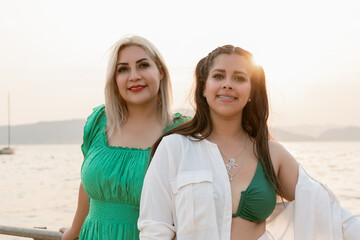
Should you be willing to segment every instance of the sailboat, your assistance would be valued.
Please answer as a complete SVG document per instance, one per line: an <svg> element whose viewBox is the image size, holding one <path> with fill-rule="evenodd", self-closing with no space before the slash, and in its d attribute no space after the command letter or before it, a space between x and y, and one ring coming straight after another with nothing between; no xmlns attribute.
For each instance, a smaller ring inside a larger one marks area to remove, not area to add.
<svg viewBox="0 0 360 240"><path fill-rule="evenodd" d="M0 149L0 154L13 154L15 153L15 149L11 148L10 145L10 135L11 137L10 132L10 93L8 93L8 147L7 147Z"/></svg>

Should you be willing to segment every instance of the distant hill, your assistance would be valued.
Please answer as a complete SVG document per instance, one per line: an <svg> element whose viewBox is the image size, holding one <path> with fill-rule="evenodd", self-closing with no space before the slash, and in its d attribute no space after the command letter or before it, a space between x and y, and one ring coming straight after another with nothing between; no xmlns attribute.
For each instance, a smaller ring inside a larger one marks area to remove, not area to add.
<svg viewBox="0 0 360 240"><path fill-rule="evenodd" d="M271 138L272 136L275 140L282 141L316 141L316 138L308 135L294 133L280 129L276 128L273 128L269 130L270 132Z"/></svg>
<svg viewBox="0 0 360 240"><path fill-rule="evenodd" d="M314 125L307 124L305 125L287 126L283 126L279 127L284 131L302 135L305 135L313 137L317 137L322 133L327 130L332 129L341 128L341 126L333 124Z"/></svg>
<svg viewBox="0 0 360 240"><path fill-rule="evenodd" d="M360 127L352 127L351 126L347 127L338 129L331 129L327 130L319 135L318 140L323 141L359 141L360 139Z"/></svg>
<svg viewBox="0 0 360 240"><path fill-rule="evenodd" d="M56 121L52 122L40 122L35 124L21 125L11 127L11 144L53 144L76 143L82 143L83 129L85 123L85 119L79 119L77 120ZM0 144L4 145L7 144L7 126L0 126Z"/></svg>
<svg viewBox="0 0 360 240"><path fill-rule="evenodd" d="M75 119L77 120L72 120L48 122L41 122L34 124L21 125L13 126L11 129L11 144L57 144L78 143L82 143L83 129L85 123L85 119ZM297 132L288 131L281 128L273 128L269 130L271 134L277 141L360 141L360 127L346 127L344 128L338 128L328 129L324 131L317 137L312 136L305 134L301 134ZM7 145L7 126L0 126L0 145ZM291 127L296 130L296 127Z"/></svg>

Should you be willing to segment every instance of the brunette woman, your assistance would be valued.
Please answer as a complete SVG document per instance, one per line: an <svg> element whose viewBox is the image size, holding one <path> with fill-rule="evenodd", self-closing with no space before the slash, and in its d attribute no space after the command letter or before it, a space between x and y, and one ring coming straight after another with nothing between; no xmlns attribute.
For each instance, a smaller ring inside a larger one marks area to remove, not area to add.
<svg viewBox="0 0 360 240"><path fill-rule="evenodd" d="M252 54L245 50L228 44L214 50L196 65L196 86L195 93L196 113L192 120L170 131L157 141L153 147L153 157L145 178L140 207L140 216L138 224L140 232L140 239L208 239L236 240L277 239L357 239L349 235L360 236L360 226L359 219L340 207L331 193L319 183L308 177L290 153L280 144L270 138L267 123L269 111L264 69L255 63ZM274 220L268 221L276 206L277 196L285 202L291 202Z"/></svg>

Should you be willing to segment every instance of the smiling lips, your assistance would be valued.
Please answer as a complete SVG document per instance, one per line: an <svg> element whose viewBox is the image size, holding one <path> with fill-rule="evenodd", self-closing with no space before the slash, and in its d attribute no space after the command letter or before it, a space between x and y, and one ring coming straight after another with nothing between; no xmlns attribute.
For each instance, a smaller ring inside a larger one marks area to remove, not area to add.
<svg viewBox="0 0 360 240"><path fill-rule="evenodd" d="M217 98L219 98L219 100L228 102L233 101L235 101L237 98L233 96L229 95L217 95Z"/></svg>
<svg viewBox="0 0 360 240"><path fill-rule="evenodd" d="M129 87L128 90L132 92L138 92L143 90L146 86L144 85L133 85Z"/></svg>

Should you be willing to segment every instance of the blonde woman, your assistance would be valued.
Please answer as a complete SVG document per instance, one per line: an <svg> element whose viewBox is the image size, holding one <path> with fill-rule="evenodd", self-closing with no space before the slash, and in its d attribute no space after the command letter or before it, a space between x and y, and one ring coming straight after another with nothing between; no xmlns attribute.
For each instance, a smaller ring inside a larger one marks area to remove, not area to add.
<svg viewBox="0 0 360 240"><path fill-rule="evenodd" d="M59 230L64 232L62 239L100 239L135 240L139 238L139 232L136 225L139 213L139 204L144 175L148 165L150 147L162 133L188 119L177 113L174 118L171 113L171 103L172 93L169 72L160 53L152 43L144 38L137 36L126 36L118 41L112 48L108 68L105 90L105 104L95 108L92 114L88 117L84 130L82 149L84 160L81 170L81 182L79 191L78 204L74 219L71 228Z"/></svg>

